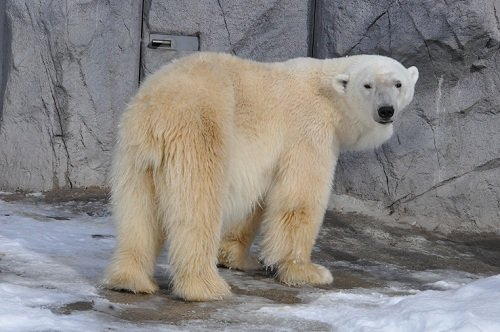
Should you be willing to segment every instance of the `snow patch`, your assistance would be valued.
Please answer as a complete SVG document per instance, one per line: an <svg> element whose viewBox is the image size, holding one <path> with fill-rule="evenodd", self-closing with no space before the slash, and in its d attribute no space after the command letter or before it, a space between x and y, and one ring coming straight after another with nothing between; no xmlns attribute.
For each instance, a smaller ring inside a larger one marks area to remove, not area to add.
<svg viewBox="0 0 500 332"><path fill-rule="evenodd" d="M294 316L301 319L316 320L330 324L335 331L368 332L382 331L387 332L406 332L471 331L491 332L500 331L500 275L495 276L475 281L455 289L444 291L429 290L406 296L390 296L379 293L369 293L333 292L325 294L313 302L306 305L286 306L269 306L261 308L260 312L275 316L287 317ZM435 283L441 286L455 288L457 284L451 284L444 280Z"/></svg>

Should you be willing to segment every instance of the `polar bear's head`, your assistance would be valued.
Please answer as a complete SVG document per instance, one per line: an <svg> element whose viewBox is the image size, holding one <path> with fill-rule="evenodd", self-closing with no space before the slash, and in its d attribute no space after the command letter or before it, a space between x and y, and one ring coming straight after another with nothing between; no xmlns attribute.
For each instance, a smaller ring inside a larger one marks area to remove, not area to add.
<svg viewBox="0 0 500 332"><path fill-rule="evenodd" d="M412 67L406 68L401 64L395 60L387 57L372 55L366 56L356 56L352 57L352 62L344 72L335 76L333 82L335 90L345 96L345 102L349 106L350 112L356 113L358 120L371 127L377 123L381 125L387 125L393 122L398 113L410 103L413 98L415 85L419 75L417 67Z"/></svg>

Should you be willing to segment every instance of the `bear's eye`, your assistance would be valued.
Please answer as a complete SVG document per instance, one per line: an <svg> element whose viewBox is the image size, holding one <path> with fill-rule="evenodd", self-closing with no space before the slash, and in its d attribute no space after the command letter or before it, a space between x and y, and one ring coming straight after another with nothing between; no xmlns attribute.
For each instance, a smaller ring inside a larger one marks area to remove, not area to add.
<svg viewBox="0 0 500 332"><path fill-rule="evenodd" d="M366 84L365 83L364 88L369 89L373 88L372 87L370 84Z"/></svg>
<svg viewBox="0 0 500 332"><path fill-rule="evenodd" d="M403 87L402 86L401 82L396 82L395 87L399 89L399 88Z"/></svg>

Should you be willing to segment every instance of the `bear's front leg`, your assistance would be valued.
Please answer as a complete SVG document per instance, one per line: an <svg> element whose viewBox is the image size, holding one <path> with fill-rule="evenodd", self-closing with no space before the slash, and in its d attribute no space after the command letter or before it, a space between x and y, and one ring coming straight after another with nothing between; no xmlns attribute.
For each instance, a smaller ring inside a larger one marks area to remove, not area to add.
<svg viewBox="0 0 500 332"><path fill-rule="evenodd" d="M295 154L286 156L284 161L280 163L280 169L277 178L266 199L266 209L262 226L263 238L261 258L266 266L277 266L277 279L288 285L297 286L307 284L314 285L329 284L333 282L333 278L331 274L325 267L311 262L311 254L313 246L323 219L330 191L334 167L334 161L328 153L322 156L307 148Z"/></svg>
<svg viewBox="0 0 500 332"><path fill-rule="evenodd" d="M312 263L310 258L312 250L323 215L323 211L313 211L306 207L286 210L269 214L264 230L263 248L262 257L266 266L277 266L277 277L279 281L291 286L298 286L306 284L313 285L329 284L333 282L333 278L330 272L324 267L320 265Z"/></svg>

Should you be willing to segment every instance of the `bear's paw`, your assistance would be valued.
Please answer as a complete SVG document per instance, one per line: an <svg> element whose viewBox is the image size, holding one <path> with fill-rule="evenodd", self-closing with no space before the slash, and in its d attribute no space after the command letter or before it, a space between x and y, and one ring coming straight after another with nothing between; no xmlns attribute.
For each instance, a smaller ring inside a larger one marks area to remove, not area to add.
<svg viewBox="0 0 500 332"><path fill-rule="evenodd" d="M320 265L309 262L306 263L291 261L289 262L285 262L279 265L277 275L279 281L289 286L301 286L306 284L311 285L320 285L331 284L333 281L333 277L329 270Z"/></svg>
<svg viewBox="0 0 500 332"><path fill-rule="evenodd" d="M208 274L203 276L175 277L173 288L173 293L177 296L187 301L202 301L221 300L231 294L230 287L226 282L226 281L216 274L213 277Z"/></svg>
<svg viewBox="0 0 500 332"><path fill-rule="evenodd" d="M242 244L237 241L223 241L219 249L218 256L218 265L223 266L227 268L232 269L243 271L248 271L257 270L261 268L261 266L256 257L248 254L247 250Z"/></svg>
<svg viewBox="0 0 500 332"><path fill-rule="evenodd" d="M158 291L159 287L155 281L152 278L145 274L135 274L127 272L119 272L115 271L107 274L107 275L104 281L103 286L108 289L120 291L126 291L134 293L152 294Z"/></svg>

